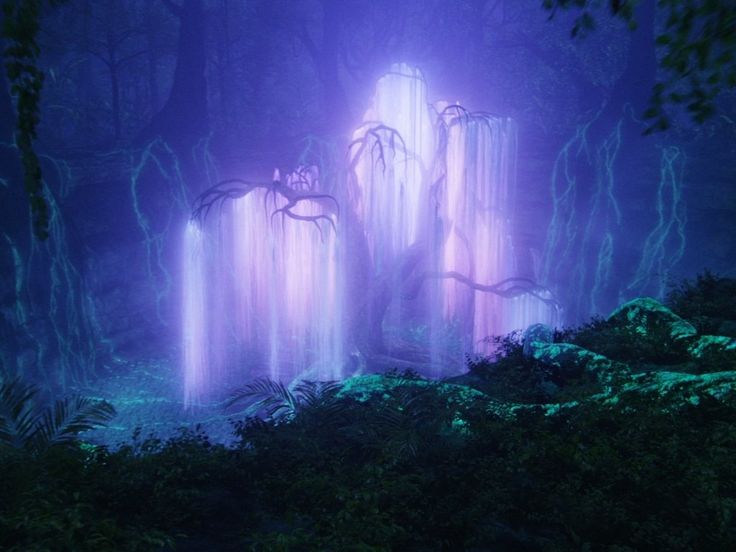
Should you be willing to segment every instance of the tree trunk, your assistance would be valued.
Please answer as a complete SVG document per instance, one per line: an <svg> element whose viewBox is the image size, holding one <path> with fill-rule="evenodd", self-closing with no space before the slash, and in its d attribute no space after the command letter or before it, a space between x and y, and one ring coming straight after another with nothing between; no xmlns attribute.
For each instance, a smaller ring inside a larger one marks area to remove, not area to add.
<svg viewBox="0 0 736 552"><path fill-rule="evenodd" d="M4 66L0 68L0 140L4 143L12 143L14 139L15 117L15 112L9 91L9 84L6 77ZM0 49L4 49L4 43L0 40Z"/></svg>
<svg viewBox="0 0 736 552"><path fill-rule="evenodd" d="M341 0L322 0L322 48L315 61L319 77L323 87L322 102L322 108L327 132L332 135L339 136L347 135L351 127L355 122L350 120L350 111L346 93L340 81L339 68L339 53L341 32L343 25L341 12L343 5Z"/></svg>
<svg viewBox="0 0 736 552"><path fill-rule="evenodd" d="M165 3L178 18L180 22L177 55L177 63L169 96L163 107L153 118L150 123L140 134L137 141L142 144L159 137L171 145L182 155L190 155L192 147L208 133L207 92L205 73L205 29L203 0L184 0L181 5L176 5L169 1Z"/></svg>
<svg viewBox="0 0 736 552"><path fill-rule="evenodd" d="M151 112L155 113L160 109L160 99L158 81L158 54L157 50L158 44L155 34L153 30L147 31L146 39L148 48L147 55L148 84L149 90L149 101Z"/></svg>
<svg viewBox="0 0 736 552"><path fill-rule="evenodd" d="M572 203L567 204L561 196L554 198L560 205L562 217L552 231L558 240L557 250L548 252L547 266L552 268L550 284L557 286L569 317L568 323L579 323L593 314L603 314L615 306L625 292L625 282L630 281L642 255L641 245L651 224L651 214L642 210L642 206L653 205L658 176L654 167L660 162L654 137L643 137L644 126L640 119L649 99L656 77L656 60L654 30L656 3L647 1L638 5L636 17L639 26L631 35L625 70L609 91L604 105L599 107L593 102L585 102L584 107L598 113L585 134L576 139L575 168L571 181L560 176L557 185L558 192L568 186L572 189ZM562 226L568 227L567 234L563 235Z"/></svg>

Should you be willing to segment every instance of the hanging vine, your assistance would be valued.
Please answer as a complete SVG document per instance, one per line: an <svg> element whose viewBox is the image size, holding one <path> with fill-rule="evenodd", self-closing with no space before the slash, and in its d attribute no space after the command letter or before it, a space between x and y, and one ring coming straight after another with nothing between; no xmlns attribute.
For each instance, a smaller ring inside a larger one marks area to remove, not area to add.
<svg viewBox="0 0 736 552"><path fill-rule="evenodd" d="M39 159L33 147L37 126L39 122L39 106L44 74L37 64L40 50L37 40L40 24L40 17L43 6L47 4L53 7L62 4L64 0L3 0L2 5L3 22L2 27L2 37L5 43L3 54L3 60L10 86L10 93L15 98L16 120L15 142L20 154L24 176L24 185L29 201L33 223L34 234L38 239L45 240L49 234L49 209L44 195L42 173Z"/></svg>

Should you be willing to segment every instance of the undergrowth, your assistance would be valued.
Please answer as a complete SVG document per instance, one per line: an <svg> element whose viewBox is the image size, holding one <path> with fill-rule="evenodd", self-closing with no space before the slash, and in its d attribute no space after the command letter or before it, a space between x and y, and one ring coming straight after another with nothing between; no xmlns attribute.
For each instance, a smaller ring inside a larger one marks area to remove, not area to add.
<svg viewBox="0 0 736 552"><path fill-rule="evenodd" d="M425 380L415 373L391 373L393 385L365 400L338 395L339 386L306 384L293 392L273 382L259 381L238 391L237 400L261 400L262 416L233 421L236 445L229 447L213 443L196 427L166 441L145 437L140 429L130 442L114 450L66 440L64 445L35 450L0 443L0 549L11 551L261 550L266 551L410 551L443 550L535 551L736 550L736 403L733 398L717 401L705 393L675 411L657 396L629 394L613 405L588 401L549 417L537 411L522 411L511 421L472 401L460 407L447 400L444 383ZM494 360L470 362L468 381L489 391L494 399L520 403L544 402L590 392L585 381L562 381L543 365L525 358L517 336L498 339L501 354ZM632 343L598 320L581 329L558 333L555 340L582 343L633 362L673 361L668 352L657 352L652 343ZM714 305L695 307L700 297L709 304L711 284L725 290L731 286L709 277L674 291L670 304L681 312L718 314L720 327L734 313ZM703 319L699 328L712 328L715 322Z"/></svg>

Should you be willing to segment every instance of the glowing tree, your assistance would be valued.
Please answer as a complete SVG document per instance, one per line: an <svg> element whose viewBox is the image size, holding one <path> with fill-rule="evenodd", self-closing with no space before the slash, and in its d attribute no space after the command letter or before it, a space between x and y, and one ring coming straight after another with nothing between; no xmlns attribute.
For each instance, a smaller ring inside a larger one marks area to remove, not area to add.
<svg viewBox="0 0 736 552"><path fill-rule="evenodd" d="M487 338L540 322L555 323L558 308L548 291L531 280L517 277L512 232L516 132L512 120L483 113L470 113L457 105L428 105L426 84L418 69L396 64L377 84L374 98L349 146L343 178L339 182L323 183L317 167L301 167L282 179L277 170L271 182L224 181L199 196L185 234L183 253L184 285L183 318L186 401L190 403L230 379L267 375L274 379L337 379L364 369L410 368L434 375L456 374L467 354L492 352Z"/></svg>

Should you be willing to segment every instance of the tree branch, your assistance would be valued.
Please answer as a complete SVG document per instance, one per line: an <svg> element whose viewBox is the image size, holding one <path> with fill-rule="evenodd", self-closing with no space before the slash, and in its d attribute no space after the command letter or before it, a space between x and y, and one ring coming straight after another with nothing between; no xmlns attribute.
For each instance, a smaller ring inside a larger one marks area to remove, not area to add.
<svg viewBox="0 0 736 552"><path fill-rule="evenodd" d="M296 189L277 180L269 183L263 182L251 182L240 179L229 179L219 183L202 193L195 201L192 218L201 220L206 218L212 207L218 204L222 205L225 201L241 198L258 188L266 190L266 206L270 193L274 198L274 210L270 213L271 222L277 214L296 220L315 223L320 233L320 237L324 239L319 221L326 220L336 233L337 229L332 216L338 217L340 209L337 200L331 195L310 190L304 190ZM318 204L327 211L316 215L303 215L292 211L298 204L305 201L310 201ZM287 204L276 209L275 198L277 194L283 197Z"/></svg>

